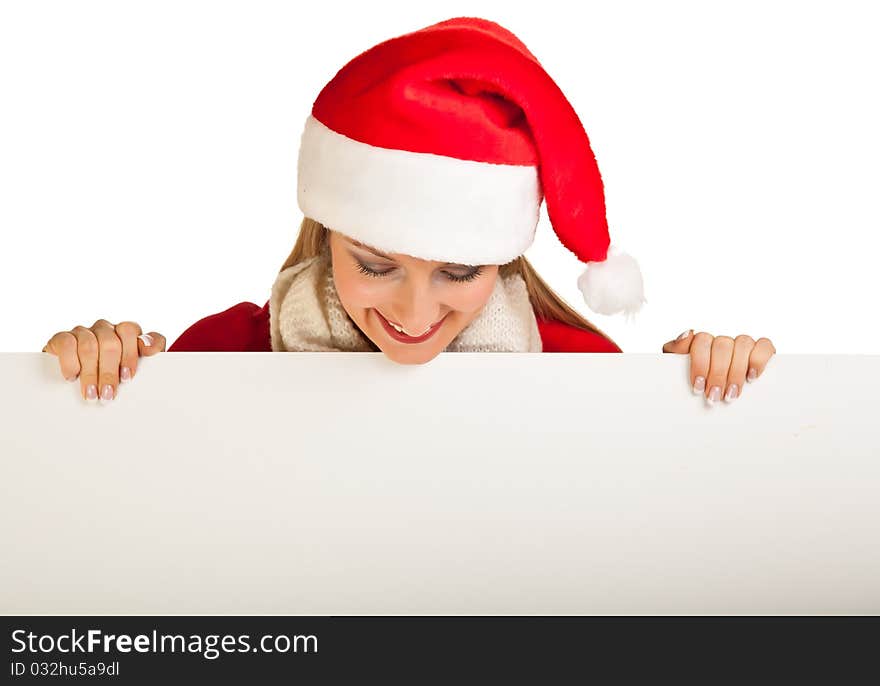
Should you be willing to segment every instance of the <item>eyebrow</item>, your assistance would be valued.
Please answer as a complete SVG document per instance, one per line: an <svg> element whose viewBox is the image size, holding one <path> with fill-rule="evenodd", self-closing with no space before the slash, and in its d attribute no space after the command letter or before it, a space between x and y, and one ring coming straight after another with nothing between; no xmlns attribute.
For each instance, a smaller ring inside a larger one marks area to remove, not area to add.
<svg viewBox="0 0 880 686"><path fill-rule="evenodd" d="M350 239L351 243L372 253L377 256L387 259L391 261L395 261L394 258L374 248L364 244L354 239ZM444 263L447 265L468 268L472 266L458 263Z"/></svg>
<svg viewBox="0 0 880 686"><path fill-rule="evenodd" d="M353 239L350 239L354 245L367 250L378 256L394 261L392 257L378 250Z"/></svg>

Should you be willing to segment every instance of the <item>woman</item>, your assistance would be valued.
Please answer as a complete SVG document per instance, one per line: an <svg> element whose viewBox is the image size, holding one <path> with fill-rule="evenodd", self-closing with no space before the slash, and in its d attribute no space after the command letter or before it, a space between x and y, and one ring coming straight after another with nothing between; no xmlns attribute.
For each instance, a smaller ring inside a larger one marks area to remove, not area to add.
<svg viewBox="0 0 880 686"><path fill-rule="evenodd" d="M602 182L585 130L567 99L522 42L501 26L482 19L456 18L383 42L353 59L322 89L306 121L299 155L297 200L305 216L295 246L277 276L265 306L244 302L194 323L175 342L168 351L379 351L401 364L424 364L441 352L622 352L614 342L559 298L534 271L522 253L532 244L543 199L559 241L588 266L577 282L590 309L605 314L635 314L644 302L641 272L632 256L611 253ZM99 321L55 334L43 350L57 355L65 378L79 378L84 398L113 400L119 382L134 376L139 356L165 351L165 338L154 331L145 336L137 323ZM776 349L767 338L714 336L689 330L663 346L663 351L691 355L691 387L711 402L736 399L745 383L759 376Z"/></svg>

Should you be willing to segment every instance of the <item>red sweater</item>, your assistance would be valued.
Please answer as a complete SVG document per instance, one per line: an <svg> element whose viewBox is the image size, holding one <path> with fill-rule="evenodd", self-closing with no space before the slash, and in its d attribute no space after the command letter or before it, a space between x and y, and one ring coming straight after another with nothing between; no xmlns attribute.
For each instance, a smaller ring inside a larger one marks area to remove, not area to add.
<svg viewBox="0 0 880 686"><path fill-rule="evenodd" d="M269 301L261 308L252 302L241 302L224 311L206 317L198 321L185 330L168 349L168 352L208 352L217 351L240 352L272 352L269 322ZM580 329L558 321L538 318L537 322L544 352L623 352L614 342L600 334Z"/></svg>

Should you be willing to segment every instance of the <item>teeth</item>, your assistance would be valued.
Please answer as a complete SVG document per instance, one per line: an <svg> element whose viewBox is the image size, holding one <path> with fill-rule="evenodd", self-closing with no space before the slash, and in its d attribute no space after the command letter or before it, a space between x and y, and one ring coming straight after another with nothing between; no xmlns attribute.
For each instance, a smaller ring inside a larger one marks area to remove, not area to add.
<svg viewBox="0 0 880 686"><path fill-rule="evenodd" d="M394 328L399 332L411 337L418 337L407 333L403 328L398 326L394 323L386 319L390 325ZM418 336L423 335L429 331L431 327L430 326Z"/></svg>

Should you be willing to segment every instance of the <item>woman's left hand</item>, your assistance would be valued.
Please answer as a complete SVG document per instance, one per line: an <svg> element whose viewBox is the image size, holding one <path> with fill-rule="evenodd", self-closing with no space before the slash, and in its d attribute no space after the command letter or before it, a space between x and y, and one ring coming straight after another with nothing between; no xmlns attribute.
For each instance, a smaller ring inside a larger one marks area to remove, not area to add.
<svg viewBox="0 0 880 686"><path fill-rule="evenodd" d="M731 402L741 395L745 380L751 382L760 377L776 349L768 338L760 338L756 341L747 335L739 335L735 339L727 336L713 336L705 332L694 333L692 329L684 333L678 338L663 345L662 351L666 353L691 354L690 383L695 394L703 394L710 405L723 397L726 402Z"/></svg>

